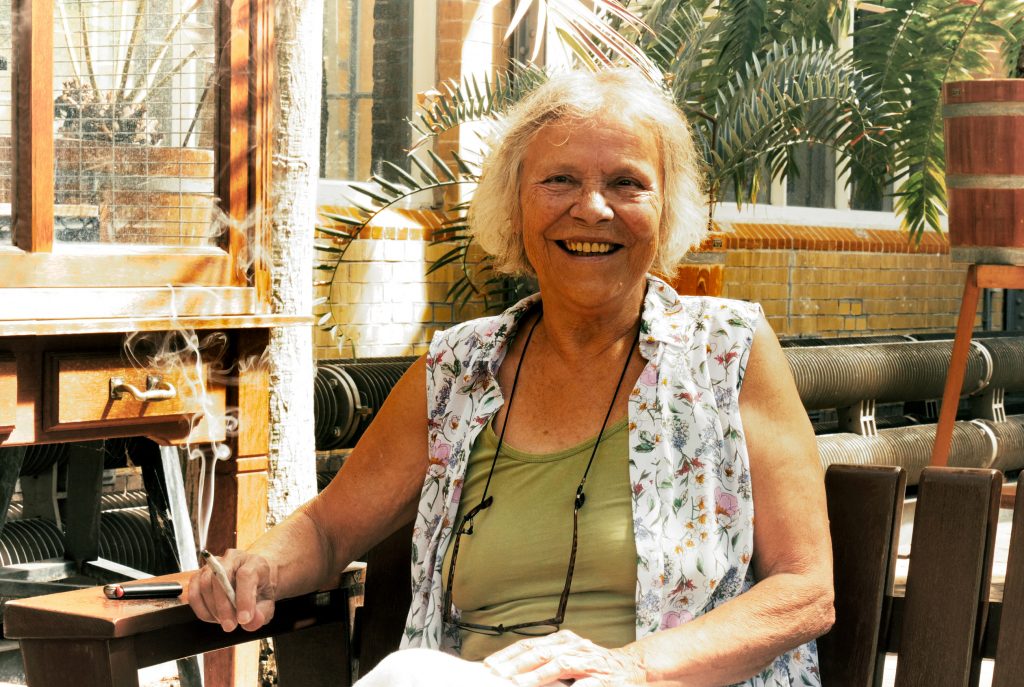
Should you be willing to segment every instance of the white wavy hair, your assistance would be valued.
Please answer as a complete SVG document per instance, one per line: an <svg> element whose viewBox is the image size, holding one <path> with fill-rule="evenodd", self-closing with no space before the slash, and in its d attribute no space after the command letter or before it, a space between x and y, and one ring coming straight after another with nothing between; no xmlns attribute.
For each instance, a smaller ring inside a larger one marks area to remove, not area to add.
<svg viewBox="0 0 1024 687"><path fill-rule="evenodd" d="M704 162L697 151L685 116L667 96L635 69L607 69L596 72L573 71L555 75L516 105L501 124L493 146L483 165L482 174L469 208L469 230L482 249L492 256L495 270L508 274L533 275L533 269L528 262L522 237L522 215L519 200L521 166L526 150L540 129L552 122L560 120L587 120L612 113L635 126L647 128L654 133L660 152L664 194L659 249L651 269L671 277L688 250L698 244L707 233L707 201L705 190Z"/></svg>

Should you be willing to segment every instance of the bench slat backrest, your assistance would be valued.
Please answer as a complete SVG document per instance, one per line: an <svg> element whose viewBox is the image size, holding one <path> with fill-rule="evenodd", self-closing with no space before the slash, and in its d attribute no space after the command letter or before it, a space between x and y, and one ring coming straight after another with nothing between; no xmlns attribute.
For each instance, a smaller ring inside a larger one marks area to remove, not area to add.
<svg viewBox="0 0 1024 687"><path fill-rule="evenodd" d="M836 622L830 632L818 639L819 660L823 683L832 687L872 687L880 677L884 654L881 648L880 628L886 626L896 558L897 540L903 505L906 473L898 467L832 465L825 476L829 519L833 547Z"/></svg>
<svg viewBox="0 0 1024 687"><path fill-rule="evenodd" d="M1000 630L997 645L992 687L1015 687L1020 684L1024 673L1024 489L1017 488L1002 601Z"/></svg>
<svg viewBox="0 0 1024 687"><path fill-rule="evenodd" d="M889 645L899 647L895 687L940 685L954 687L976 684L981 658L981 632L987 612L1002 473L990 470L944 468L927 468L921 473L911 546L910 561L904 601L894 614Z"/></svg>

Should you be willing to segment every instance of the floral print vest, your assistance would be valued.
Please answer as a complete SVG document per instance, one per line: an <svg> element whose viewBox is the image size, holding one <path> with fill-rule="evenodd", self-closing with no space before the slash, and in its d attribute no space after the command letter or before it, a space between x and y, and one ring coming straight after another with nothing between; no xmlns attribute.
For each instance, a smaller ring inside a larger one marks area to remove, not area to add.
<svg viewBox="0 0 1024 687"><path fill-rule="evenodd" d="M754 304L710 297L680 297L663 281L649 275L639 338L639 350L647 364L631 391L628 413L634 532L637 551L636 638L684 623L745 591L754 583L749 565L753 546L753 506L747 455L737 400L761 307ZM412 541L412 600L401 648L424 647L458 652L458 630L442 628L442 561L451 539L469 454L476 437L504 402L495 377L521 318L540 297L534 294L500 315L466 322L434 335L426 360L429 464L420 499ZM743 685L760 687L820 685L814 642L785 654Z"/></svg>

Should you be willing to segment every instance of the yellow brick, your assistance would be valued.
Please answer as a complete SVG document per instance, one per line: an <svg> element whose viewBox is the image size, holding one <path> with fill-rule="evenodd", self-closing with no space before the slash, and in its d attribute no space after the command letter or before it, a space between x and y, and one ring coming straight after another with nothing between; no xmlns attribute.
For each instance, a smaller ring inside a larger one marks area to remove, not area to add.
<svg viewBox="0 0 1024 687"><path fill-rule="evenodd" d="M789 270L784 267L768 267L763 269L763 281L769 283L786 284L789 280Z"/></svg>
<svg viewBox="0 0 1024 687"><path fill-rule="evenodd" d="M789 267L790 263L792 252L787 250L773 250L771 251L763 251L760 255L761 264L767 266Z"/></svg>
<svg viewBox="0 0 1024 687"><path fill-rule="evenodd" d="M790 333L795 334L807 334L816 332L818 329L816 325L816 318L812 317L792 317L790 320Z"/></svg>
<svg viewBox="0 0 1024 687"><path fill-rule="evenodd" d="M809 284L814 283L814 273L812 270L805 267L796 267L790 271L790 279L792 284Z"/></svg>
<svg viewBox="0 0 1024 687"><path fill-rule="evenodd" d="M867 327L872 330L883 330L892 328L893 321L891 315L874 315L866 317Z"/></svg>
<svg viewBox="0 0 1024 687"><path fill-rule="evenodd" d="M788 328L788 322L786 317L766 317L767 321L773 330L778 335L787 335L791 333Z"/></svg>
<svg viewBox="0 0 1024 687"><path fill-rule="evenodd" d="M765 300L760 302L766 317L770 320L774 316L783 316L787 314L788 308L788 301L784 300Z"/></svg>
<svg viewBox="0 0 1024 687"><path fill-rule="evenodd" d="M791 307L793 314L798 315L815 315L819 313L821 301L811 299L802 298L793 301Z"/></svg>
<svg viewBox="0 0 1024 687"><path fill-rule="evenodd" d="M799 298L824 299L829 297L829 287L826 285L813 284L803 285L794 284L792 288L792 298L795 300Z"/></svg>
<svg viewBox="0 0 1024 687"><path fill-rule="evenodd" d="M843 326L842 322L842 318L835 316L823 316L818 318L817 319L817 324L821 330L841 330Z"/></svg>
<svg viewBox="0 0 1024 687"><path fill-rule="evenodd" d="M732 283L746 284L750 282L752 278L751 268L747 267L737 267L727 266L727 269L725 270L727 282Z"/></svg>
<svg viewBox="0 0 1024 687"><path fill-rule="evenodd" d="M725 254L725 264L729 267L745 267L751 264L752 257L750 251L730 251Z"/></svg>

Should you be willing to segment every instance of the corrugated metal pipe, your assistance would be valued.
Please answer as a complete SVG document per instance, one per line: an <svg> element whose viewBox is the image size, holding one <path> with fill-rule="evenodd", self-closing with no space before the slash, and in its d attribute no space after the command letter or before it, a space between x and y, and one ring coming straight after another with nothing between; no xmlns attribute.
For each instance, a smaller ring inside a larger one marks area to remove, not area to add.
<svg viewBox="0 0 1024 687"><path fill-rule="evenodd" d="M318 361L314 390L315 443L318 450L327 450L354 446L381 406L395 384L417 358L413 356L384 358L324 360Z"/></svg>
<svg viewBox="0 0 1024 687"><path fill-rule="evenodd" d="M100 556L143 572L158 574L160 565L159 551L151 526L145 491L135 491L122 494L106 494L102 496L98 547ZM53 521L38 518L20 519L21 504L15 503L8 510L8 519L0 535L0 565L11 565L60 557L64 555L63 533Z"/></svg>
<svg viewBox="0 0 1024 687"><path fill-rule="evenodd" d="M928 424L878 430L877 436L870 436L848 433L826 434L817 437L819 456L823 468L834 463L872 464L902 466L907 472L909 484L916 484L923 468L929 465L937 425ZM1024 415L1015 415L1000 423L983 420L957 422L954 427L949 465L957 467L994 468L1006 471L1024 467Z"/></svg>
<svg viewBox="0 0 1024 687"><path fill-rule="evenodd" d="M861 400L872 399L878 403L941 398L952 350L952 341L908 341L904 342L788 347L784 351L793 373L801 399L808 410L849 406ZM989 387L1017 391L1024 390L1024 338L1018 337L974 339L970 351L961 394L975 394Z"/></svg>

